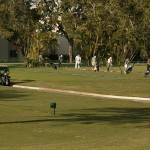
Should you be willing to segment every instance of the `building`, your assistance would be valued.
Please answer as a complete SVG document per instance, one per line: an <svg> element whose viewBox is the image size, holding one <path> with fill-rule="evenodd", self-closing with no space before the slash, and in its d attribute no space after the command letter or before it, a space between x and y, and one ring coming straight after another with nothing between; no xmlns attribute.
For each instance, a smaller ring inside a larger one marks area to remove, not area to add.
<svg viewBox="0 0 150 150"><path fill-rule="evenodd" d="M23 62L24 60L24 58L20 51L18 51L16 47L12 45L11 44L9 41L3 38L0 38L0 62ZM58 37L59 43L58 42L59 46L57 50L54 51L56 52L52 52L52 54L59 55L68 55L68 43L67 39L62 36L60 36Z"/></svg>
<svg viewBox="0 0 150 150"><path fill-rule="evenodd" d="M11 45L9 41L3 38L0 38L0 62L19 62L23 61L23 57L21 53L21 52L18 51L15 46Z"/></svg>
<svg viewBox="0 0 150 150"><path fill-rule="evenodd" d="M69 46L68 42L66 38L60 35L58 38L59 42L58 45L59 43L59 47L57 53L59 55L63 54L64 55L68 55L69 51Z"/></svg>

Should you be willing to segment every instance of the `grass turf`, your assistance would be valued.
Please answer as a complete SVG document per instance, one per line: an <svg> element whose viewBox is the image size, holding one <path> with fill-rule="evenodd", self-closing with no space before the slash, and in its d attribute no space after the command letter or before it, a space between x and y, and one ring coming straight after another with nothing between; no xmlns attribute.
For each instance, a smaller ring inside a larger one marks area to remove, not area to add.
<svg viewBox="0 0 150 150"><path fill-rule="evenodd" d="M42 92L30 90L17 89L12 87L6 87L0 86L0 131L1 135L0 142L0 149L21 150L31 149L32 150L53 150L57 149L66 150L139 150L149 150L150 146L149 138L150 140L150 103L146 103L118 100L80 96ZM116 72L110 73L99 72L99 73L77 71L72 69L62 69L55 71L48 68L15 68L11 68L11 80L16 84L35 86L40 86L58 88L101 93L117 94L128 95L149 96L148 90L145 92L149 78L143 78L142 74L137 74L136 70L131 75L121 75ZM57 104L56 115L53 115L53 111L49 107L51 102L56 102ZM131 87L138 84L144 89L140 92L136 89L132 89ZM124 91L120 87L125 85L122 84L125 83L130 87ZM111 83L112 88L108 90L109 84ZM117 87L113 87L117 81L116 85ZM96 87L92 85L97 83ZM85 82L88 81L87 86Z"/></svg>
<svg viewBox="0 0 150 150"><path fill-rule="evenodd" d="M88 71L76 70L73 68L64 68L56 70L55 70L51 68L23 68L19 66L18 68L14 68L13 66L10 67L11 75L11 79L13 83L13 84L33 86L45 87L56 88L71 90L77 91L90 92L103 94L118 95L129 96L150 97L149 87L150 77L145 78L144 76L145 68L144 66L135 66L132 73L127 75L120 73L118 68L116 67L113 68L114 72L103 72L105 71L96 72ZM101 68L102 71L102 69L107 69L105 68ZM92 68L88 68L86 69L90 69Z"/></svg>
<svg viewBox="0 0 150 150"><path fill-rule="evenodd" d="M82 96L74 96L62 94L57 94L44 92L40 92L25 90L15 89L11 87L1 87L0 94L1 94L0 101L0 130L1 136L0 141L1 149L51 149L64 149L64 150L84 149L89 150L94 149L119 150L134 149L139 150L143 149L148 150L150 147L149 138L150 140L150 123L150 104L133 102L132 101L112 100ZM49 106L52 101L57 103L56 115L53 115L53 110L51 110Z"/></svg>

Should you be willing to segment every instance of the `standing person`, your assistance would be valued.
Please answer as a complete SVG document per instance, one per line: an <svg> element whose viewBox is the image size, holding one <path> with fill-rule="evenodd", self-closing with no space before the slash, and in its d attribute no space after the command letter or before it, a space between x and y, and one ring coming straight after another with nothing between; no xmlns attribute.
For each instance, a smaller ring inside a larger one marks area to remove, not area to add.
<svg viewBox="0 0 150 150"><path fill-rule="evenodd" d="M60 55L59 58L58 63L59 61L59 69L61 67L63 59L63 55Z"/></svg>
<svg viewBox="0 0 150 150"><path fill-rule="evenodd" d="M147 70L144 74L144 77L146 77L150 75L150 56L147 61Z"/></svg>
<svg viewBox="0 0 150 150"><path fill-rule="evenodd" d="M44 65L44 62L42 54L40 54L39 57L39 64L40 66Z"/></svg>
<svg viewBox="0 0 150 150"><path fill-rule="evenodd" d="M76 69L80 69L81 62L81 58L80 55L77 55L75 58L75 67Z"/></svg>
<svg viewBox="0 0 150 150"><path fill-rule="evenodd" d="M147 61L147 72L150 72L150 56Z"/></svg>
<svg viewBox="0 0 150 150"><path fill-rule="evenodd" d="M111 71L112 63L112 57L110 57L107 61L107 72L110 72Z"/></svg>
<svg viewBox="0 0 150 150"><path fill-rule="evenodd" d="M96 62L96 56L93 56L92 59L91 63L92 65L92 70L96 72L97 70L97 65L96 67L97 63L96 64L97 60Z"/></svg>
<svg viewBox="0 0 150 150"><path fill-rule="evenodd" d="M129 64L130 62L128 58L125 60L124 69L125 67L124 71L125 75L128 68L129 68Z"/></svg>

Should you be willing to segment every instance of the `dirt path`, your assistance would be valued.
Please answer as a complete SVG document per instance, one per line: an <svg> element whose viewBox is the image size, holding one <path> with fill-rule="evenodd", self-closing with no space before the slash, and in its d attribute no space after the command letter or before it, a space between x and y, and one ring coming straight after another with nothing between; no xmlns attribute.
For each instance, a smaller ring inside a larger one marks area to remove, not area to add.
<svg viewBox="0 0 150 150"><path fill-rule="evenodd" d="M150 102L150 98L136 97L119 96L111 95L107 95L101 94L91 93L76 91L65 90L59 89L46 88L38 87L20 86L22 85L13 85L14 88L18 88L29 89L33 90L46 91L52 92L63 93L69 94L80 95L86 96L99 97L114 99L119 99L128 100L137 101Z"/></svg>

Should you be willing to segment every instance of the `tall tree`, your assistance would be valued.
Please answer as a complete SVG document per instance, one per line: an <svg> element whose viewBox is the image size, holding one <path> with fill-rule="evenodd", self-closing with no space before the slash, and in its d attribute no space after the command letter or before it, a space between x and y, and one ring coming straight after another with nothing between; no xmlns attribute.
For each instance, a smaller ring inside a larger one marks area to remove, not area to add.
<svg viewBox="0 0 150 150"><path fill-rule="evenodd" d="M56 43L55 37L49 29L51 24L47 23L42 24L40 21L45 21L40 19L42 19L42 14L39 14L40 10L34 9L31 7L36 7L37 3L34 3L34 5L31 4L32 0L4 0L0 2L0 35L4 37L19 49L25 57L27 57L30 59L37 59L39 54L43 50L47 49L49 44L53 42L50 41L52 41Z"/></svg>
<svg viewBox="0 0 150 150"><path fill-rule="evenodd" d="M74 42L74 39L76 35L77 30L84 20L85 19L83 15L84 7L84 0L78 1L79 0L74 0L70 1L68 0L64 0L60 2L59 7L59 16L60 18L57 23L58 27L58 32L64 36L68 40L69 48L69 55L70 63L72 62Z"/></svg>
<svg viewBox="0 0 150 150"><path fill-rule="evenodd" d="M30 9L31 2L36 1L32 0L24 0L26 1L18 0L2 0L0 3L0 34L4 36L13 43L15 43L22 51L26 56L32 49L35 45L36 41L40 36L40 45L39 49L44 49L43 46L45 46L50 42L46 42L46 39L53 40L53 36L51 32L57 29L57 32L67 38L69 45L69 50L70 62L72 62L73 50L73 46L79 46L81 49L85 58L90 59L94 55L100 55L100 58L108 56L106 55L112 55L119 62L123 62L126 57L130 57L132 59L136 53L140 51L142 55L148 54L150 50L150 39L149 35L150 27L149 25L150 21L149 17L150 13L150 2L143 0L132 0L134 1L126 0L127 1L121 0L72 0L73 1L67 0L42 0L36 5L35 9ZM49 33L47 37L45 33ZM37 53L39 52L37 49Z"/></svg>
<svg viewBox="0 0 150 150"><path fill-rule="evenodd" d="M25 1L19 0L8 0L4 1L4 0L0 2L0 16L1 20L0 27L0 35L4 37L9 40L12 44L16 45L22 52L23 55L26 56L28 52L28 47L30 43L31 33L35 28L36 18L34 18L32 14L28 3L23 2Z"/></svg>

